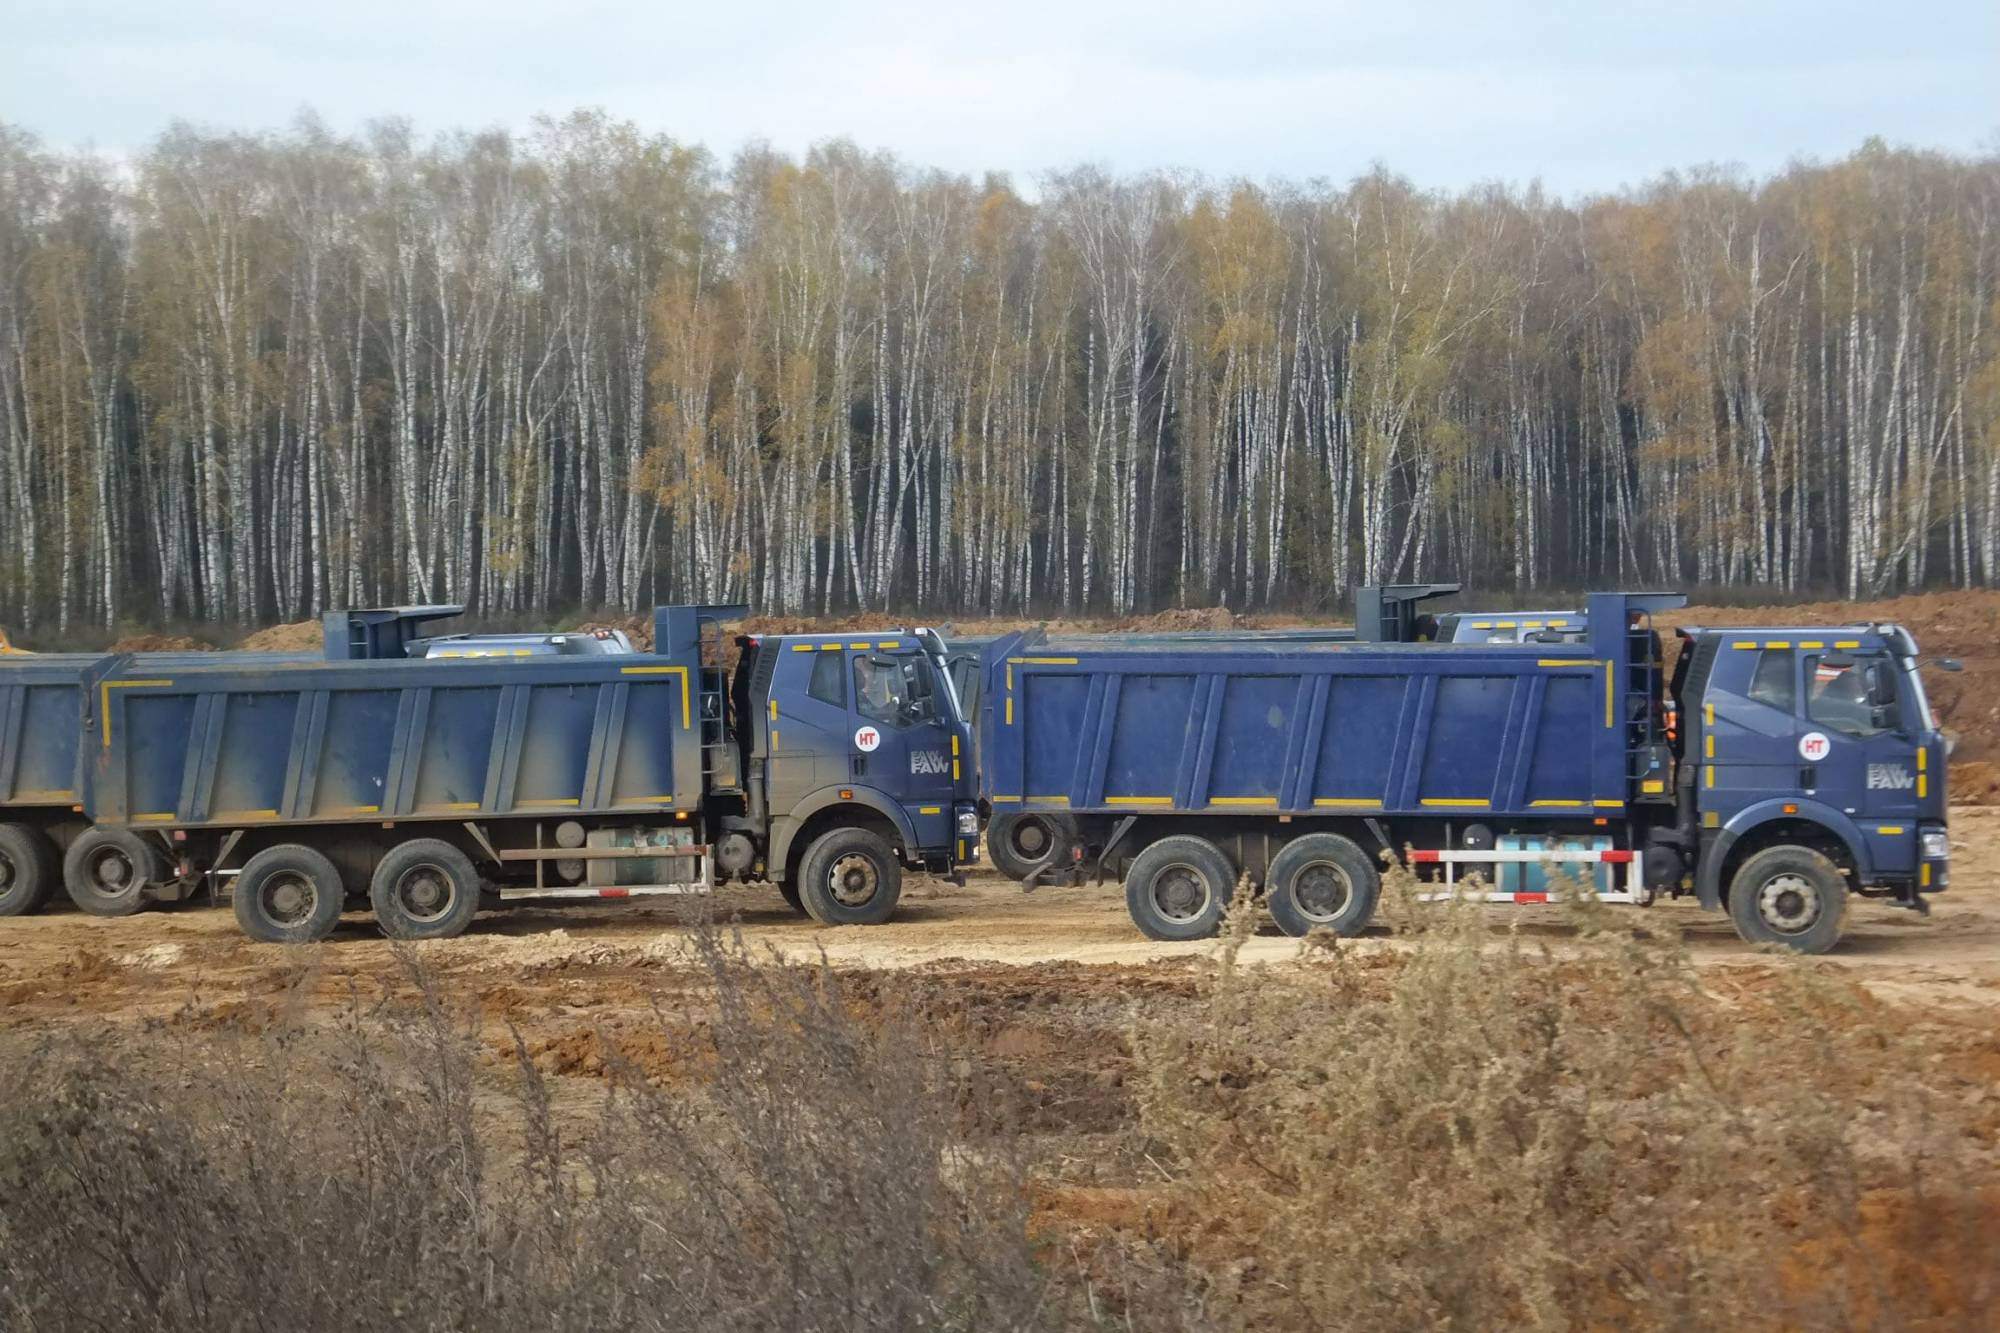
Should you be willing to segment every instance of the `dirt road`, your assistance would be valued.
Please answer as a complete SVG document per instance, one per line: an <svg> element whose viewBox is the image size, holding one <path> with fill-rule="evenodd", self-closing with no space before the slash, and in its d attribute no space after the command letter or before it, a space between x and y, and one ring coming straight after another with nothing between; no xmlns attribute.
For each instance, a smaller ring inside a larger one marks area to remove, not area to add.
<svg viewBox="0 0 2000 1333"><path fill-rule="evenodd" d="M329 943L295 952L246 941L226 909L192 906L106 921L65 910L0 922L0 1025L12 1028L91 1021L135 1022L186 1012L230 1013L290 989L308 955L327 998L345 992L344 980L396 977L397 959L365 914L350 915ZM920 878L910 883L896 920L876 928L822 929L793 914L771 889L731 890L711 900L721 919L738 927L751 947L861 969L991 972L989 965L1115 964L1119 973L1204 957L1212 944L1161 944L1141 938L1126 915L1119 886L1049 887L1029 894L992 874L977 874L964 889ZM1846 938L1834 953L1812 964L1849 973L1886 999L1920 1005L1987 1007L2000 1004L2000 809L1966 808L1955 813L1953 885L1927 917L1861 900L1850 907ZM431 969L476 991L542 992L568 1006L612 1004L616 985L594 1000L587 992L594 977L608 983L639 968L656 977L686 960L683 907L667 900L656 904L521 908L482 916L467 936L420 946ZM1680 902L1622 911L1647 931L1677 931L1704 968L1769 964L1737 938L1726 919ZM1487 908L1496 933L1513 924L1559 953L1573 932L1552 908ZM1299 946L1266 923L1241 955L1256 963L1290 959ZM1376 930L1357 947L1393 951L1401 946L1388 930ZM1062 975L1093 991L1088 968L1062 967Z"/></svg>

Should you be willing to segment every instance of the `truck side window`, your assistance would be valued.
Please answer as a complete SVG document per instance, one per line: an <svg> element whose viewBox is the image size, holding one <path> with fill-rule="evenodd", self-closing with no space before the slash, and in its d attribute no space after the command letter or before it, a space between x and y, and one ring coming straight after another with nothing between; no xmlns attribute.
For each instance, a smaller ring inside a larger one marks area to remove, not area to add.
<svg viewBox="0 0 2000 1333"><path fill-rule="evenodd" d="M1788 649L1763 649L1755 668L1748 693L1750 698L1789 714L1795 711L1795 690L1792 652Z"/></svg>
<svg viewBox="0 0 2000 1333"><path fill-rule="evenodd" d="M838 708L846 708L846 701L842 665L842 654L821 652L815 655L807 692L810 697Z"/></svg>
<svg viewBox="0 0 2000 1333"><path fill-rule="evenodd" d="M1811 654L1806 659L1808 675L1808 715L1811 722L1848 735L1869 737L1889 728L1894 705L1881 705L1870 698L1871 666L1885 660L1879 654L1825 659Z"/></svg>
<svg viewBox="0 0 2000 1333"><path fill-rule="evenodd" d="M853 662L857 711L864 717L899 726L903 722L902 673L896 662L864 656L855 656Z"/></svg>

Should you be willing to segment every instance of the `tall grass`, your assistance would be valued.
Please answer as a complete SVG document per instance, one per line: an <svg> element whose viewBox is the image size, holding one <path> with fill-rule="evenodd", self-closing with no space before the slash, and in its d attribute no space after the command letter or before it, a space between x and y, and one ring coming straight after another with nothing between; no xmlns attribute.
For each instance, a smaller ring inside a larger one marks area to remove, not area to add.
<svg viewBox="0 0 2000 1333"><path fill-rule="evenodd" d="M220 1033L198 1014L134 1034L45 1042L0 1085L0 1327L31 1329L659 1328L663 1329L1963 1327L2000 1298L1992 1164L1928 1044L1906 1041L1902 1017L1816 965L1777 959L1697 974L1675 945L1633 934L1636 917L1579 909L1554 949L1493 926L1476 907L1417 908L1398 879L1399 944L1309 942L1297 965L1241 968L1236 953L1255 920L1247 893L1199 985L1136 991L1127 1017L1063 999L1053 978L1023 986L972 1022L920 974L847 979L825 966L780 966L700 921L688 931L696 966L656 988L657 1035L639 1068L612 1054L602 1079L545 1077L525 1036L496 1025L405 950L394 986L328 1007L308 950L287 1003L253 1025ZM1062 1068L1112 1068L1123 1090L1065 1126L1060 1099L1020 1114L1036 1071L1003 1067L979 1035L1028 1022L1068 1036Z"/></svg>

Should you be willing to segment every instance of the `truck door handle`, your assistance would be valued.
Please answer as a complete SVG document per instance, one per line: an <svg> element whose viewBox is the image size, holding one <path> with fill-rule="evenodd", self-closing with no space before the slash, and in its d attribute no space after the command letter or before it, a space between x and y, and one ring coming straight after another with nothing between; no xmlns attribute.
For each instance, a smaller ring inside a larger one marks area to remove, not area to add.
<svg viewBox="0 0 2000 1333"><path fill-rule="evenodd" d="M1816 789L1816 765L1802 765L1799 770L1799 783L1801 788L1807 790Z"/></svg>

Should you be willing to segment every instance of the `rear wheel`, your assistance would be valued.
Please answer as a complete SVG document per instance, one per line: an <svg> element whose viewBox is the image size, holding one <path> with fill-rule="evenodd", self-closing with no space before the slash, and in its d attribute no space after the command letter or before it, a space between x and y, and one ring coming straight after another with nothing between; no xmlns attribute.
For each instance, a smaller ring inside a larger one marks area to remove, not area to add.
<svg viewBox="0 0 2000 1333"><path fill-rule="evenodd" d="M1286 844L1272 860L1267 881L1266 902L1274 921L1290 936L1303 936L1316 927L1347 937L1361 933L1372 916L1380 890L1380 875L1373 862L1355 842L1336 833L1307 834Z"/></svg>
<svg viewBox="0 0 2000 1333"><path fill-rule="evenodd" d="M53 894L61 879L60 857L53 843L39 830L23 823L0 824L0 917L21 915L39 911Z"/></svg>
<svg viewBox="0 0 2000 1333"><path fill-rule="evenodd" d="M1074 837L1074 827L1066 817L1032 813L1003 815L993 820L987 831L988 852L996 868L1011 879L1021 880L1051 863Z"/></svg>
<svg viewBox="0 0 2000 1333"><path fill-rule="evenodd" d="M154 844L130 829L99 826L87 830L72 843L64 859L64 886L79 910L98 916L125 916L143 907L148 885L167 880L169 869L164 856Z"/></svg>
<svg viewBox="0 0 2000 1333"><path fill-rule="evenodd" d="M1805 846L1783 845L1757 852L1742 863L1730 882L1729 911L1740 936L1749 942L1775 944L1805 954L1826 953L1839 939L1847 894L1846 878L1832 860L1819 852Z"/></svg>
<svg viewBox="0 0 2000 1333"><path fill-rule="evenodd" d="M783 899L794 913L801 915L807 914L802 902L797 879L789 879L777 881L777 887Z"/></svg>
<svg viewBox="0 0 2000 1333"><path fill-rule="evenodd" d="M802 906L813 919L825 925L874 925L887 920L899 902L902 867L888 843L875 833L863 828L845 827L831 830L814 841L801 861L798 890Z"/></svg>
<svg viewBox="0 0 2000 1333"><path fill-rule="evenodd" d="M338 923L345 900L345 887L335 865L321 851L299 844L282 844L264 850L251 857L233 881L232 896L235 915L244 933L254 940L271 943L302 943L326 938Z"/></svg>
<svg viewBox="0 0 2000 1333"><path fill-rule="evenodd" d="M407 841L392 849L377 866L370 885L370 901L378 923L385 934L396 939L431 939L458 936L468 927L479 907L481 882L475 867L463 851L443 840L426 838Z"/></svg>
<svg viewBox="0 0 2000 1333"><path fill-rule="evenodd" d="M1179 835L1159 840L1137 854L1126 875L1128 911L1142 932L1151 939L1181 941L1205 938L1215 935L1235 885L1235 869L1220 849L1203 837Z"/></svg>

